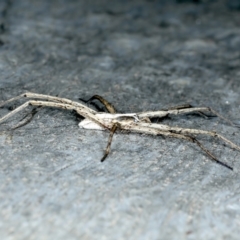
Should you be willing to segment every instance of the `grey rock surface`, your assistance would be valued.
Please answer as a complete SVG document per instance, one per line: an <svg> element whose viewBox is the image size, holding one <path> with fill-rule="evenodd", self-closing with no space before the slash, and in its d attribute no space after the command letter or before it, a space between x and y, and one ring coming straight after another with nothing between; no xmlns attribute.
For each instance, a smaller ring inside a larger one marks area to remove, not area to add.
<svg viewBox="0 0 240 240"><path fill-rule="evenodd" d="M222 161L234 167L233 172L210 160L196 145L175 139L127 133L119 133L114 136L110 155L104 163L99 163L108 139L108 132L84 130L77 128L78 120L72 112L49 108L41 109L29 124L14 131L8 130L29 112L29 107L0 126L0 233L1 239L127 239L239 239L240 209L240 153L209 137L199 136L199 140ZM178 3L174 1L128 1L20 0L1 0L0 8L0 102L27 91L60 96L77 101L79 97L86 99L97 93L112 102L119 112L133 112L155 110L188 102L195 106L209 106L240 125L240 12L232 9L233 1L192 1ZM240 146L240 130L217 118L204 118L194 114L163 119L164 124L217 131ZM0 108L0 117L10 111L9 107L15 107L25 100Z"/></svg>

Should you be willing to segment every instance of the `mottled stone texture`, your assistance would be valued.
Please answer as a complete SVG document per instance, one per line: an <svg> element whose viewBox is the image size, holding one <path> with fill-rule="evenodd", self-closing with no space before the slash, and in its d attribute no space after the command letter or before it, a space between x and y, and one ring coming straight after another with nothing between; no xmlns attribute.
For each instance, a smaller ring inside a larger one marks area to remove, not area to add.
<svg viewBox="0 0 240 240"><path fill-rule="evenodd" d="M104 163L99 163L109 136L107 132L82 130L77 127L78 120L73 113L56 109L42 109L28 125L14 131L5 131L18 122L28 112L29 108L0 126L0 239L56 239L60 240L83 239L165 239L240 239L240 153L231 149L219 141L204 136L197 138L221 160L234 167L233 172L213 162L195 145L174 139L125 133L114 135L111 154ZM26 0L1 0L0 8L0 102L26 91L62 96L75 100L99 94L111 101L120 112L154 110L187 102L197 106L210 106L240 125L240 20L239 1L158 1L136 0L128 1ZM240 130L217 118L206 118L196 115L165 118L162 122L170 125L215 130L240 145ZM15 107L21 101L0 109L1 116L9 112L9 107Z"/></svg>

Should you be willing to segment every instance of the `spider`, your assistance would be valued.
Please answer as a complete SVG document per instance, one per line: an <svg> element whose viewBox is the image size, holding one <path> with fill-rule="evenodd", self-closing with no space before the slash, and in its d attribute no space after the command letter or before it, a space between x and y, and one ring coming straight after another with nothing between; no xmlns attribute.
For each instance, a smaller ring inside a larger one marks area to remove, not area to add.
<svg viewBox="0 0 240 240"><path fill-rule="evenodd" d="M234 125L231 121L225 118L209 107L193 107L190 105L184 105L157 111L151 111L136 113L117 113L113 105L99 95L95 95L87 101L80 99L78 99L86 103L91 102L94 100L99 100L106 108L107 112L98 112L81 103L67 99L53 96L27 92L6 101L0 104L0 108L4 105L22 98L30 99L1 118L0 119L0 124L12 116L29 106L35 106L29 118L19 123L15 128L22 126L29 122L37 111L36 108L47 107L52 107L69 110L73 110L84 118L79 124L80 128L95 130L109 130L110 133L107 145L103 156L100 161L103 162L109 154L112 140L114 133L118 130L124 130L128 132L133 132L159 136L157 135L171 137L191 142L199 146L211 159L229 169L233 171L233 168L227 164L219 160L196 139L196 135L207 135L221 140L226 143L232 148L240 151L240 146L237 145L223 136L213 131L176 127L172 127L167 125L151 122L155 118L163 118L169 115L173 115L193 113L197 113L206 116L203 112L209 112L223 119L232 125Z"/></svg>

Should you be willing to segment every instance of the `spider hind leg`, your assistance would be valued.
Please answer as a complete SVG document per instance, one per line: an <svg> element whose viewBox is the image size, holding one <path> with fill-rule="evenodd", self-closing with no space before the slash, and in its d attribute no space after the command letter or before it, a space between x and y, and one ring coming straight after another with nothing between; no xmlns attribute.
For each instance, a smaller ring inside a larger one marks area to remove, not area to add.
<svg viewBox="0 0 240 240"><path fill-rule="evenodd" d="M111 131L109 137L107 146L105 150L105 153L101 160L102 163L106 158L108 155L109 154L112 141L113 136L119 126L117 125L119 124L114 124L111 129Z"/></svg>
<svg viewBox="0 0 240 240"><path fill-rule="evenodd" d="M192 141L192 142L197 144L212 160L221 165L233 171L233 167L232 167L225 163L219 160L207 149L195 138L191 136L186 136L189 137Z"/></svg>

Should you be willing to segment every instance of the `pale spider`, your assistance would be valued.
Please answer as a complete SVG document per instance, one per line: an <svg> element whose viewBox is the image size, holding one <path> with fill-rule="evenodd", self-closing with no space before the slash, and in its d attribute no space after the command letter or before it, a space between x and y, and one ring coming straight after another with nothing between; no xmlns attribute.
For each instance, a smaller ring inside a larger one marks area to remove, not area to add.
<svg viewBox="0 0 240 240"><path fill-rule="evenodd" d="M80 128L96 130L109 130L110 132L108 143L104 155L101 160L103 162L109 153L113 135L118 130L125 130L128 132L134 132L158 136L157 135L167 136L185 140L196 144L213 160L229 169L233 170L233 168L227 164L220 161L196 139L195 135L206 135L220 139L229 145L234 149L240 150L240 147L214 131L209 131L176 127L172 127L167 125L151 122L151 119L156 118L163 118L169 115L174 115L192 113L197 113L203 115L203 112L209 112L223 119L232 125L234 125L232 122L225 118L209 107L193 107L189 105L184 105L164 110L135 113L127 113L123 114L117 113L114 107L106 100L100 96L96 95L89 99L86 103L96 99L100 101L107 109L108 113L102 112L98 112L78 102L64 98L28 92L10 99L0 104L0 107L11 102L24 97L37 100L29 100L1 118L0 119L0 123L4 122L7 119L30 105L38 107L54 107L69 110L75 110L77 114L78 114L85 118L79 124ZM36 107L29 116L31 118L26 119L15 127L16 128L24 125L31 120L31 119L36 112Z"/></svg>

